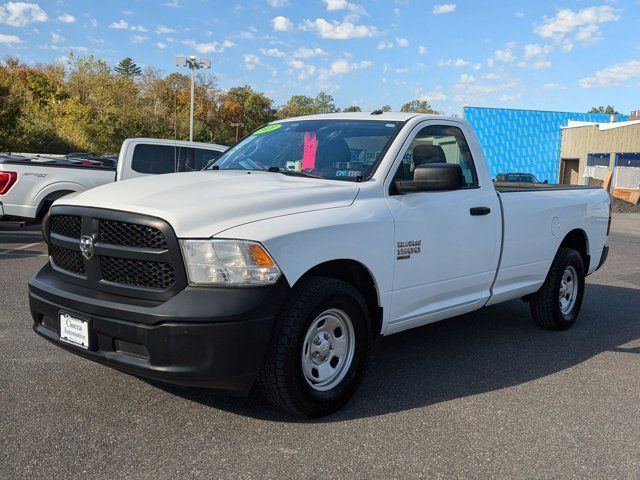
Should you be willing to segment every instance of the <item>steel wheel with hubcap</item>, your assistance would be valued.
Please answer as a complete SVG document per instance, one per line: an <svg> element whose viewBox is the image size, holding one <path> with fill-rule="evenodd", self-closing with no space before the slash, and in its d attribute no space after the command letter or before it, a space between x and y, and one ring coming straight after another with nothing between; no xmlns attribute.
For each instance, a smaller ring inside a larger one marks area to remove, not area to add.
<svg viewBox="0 0 640 480"><path fill-rule="evenodd" d="M302 351L302 367L306 380L313 389L320 391L330 390L342 381L352 362L355 346L353 325L350 318L344 311L337 309L330 309L323 312L315 319L311 323L304 340Z"/></svg>
<svg viewBox="0 0 640 480"><path fill-rule="evenodd" d="M530 297L530 309L535 322L546 329L565 330L575 323L581 308L584 293L585 281L585 266L582 256L574 249L561 247L555 257L545 281L540 289Z"/></svg>
<svg viewBox="0 0 640 480"><path fill-rule="evenodd" d="M564 315L568 315L571 311L575 303L577 297L578 289L577 274L574 267L568 265L561 278L559 295L560 309Z"/></svg>
<svg viewBox="0 0 640 480"><path fill-rule="evenodd" d="M350 284L334 278L310 277L300 281L293 290L276 322L265 365L258 378L262 392L270 402L294 415L308 417L319 417L331 414L344 406L355 392L364 374L372 340L370 313L363 296Z"/></svg>

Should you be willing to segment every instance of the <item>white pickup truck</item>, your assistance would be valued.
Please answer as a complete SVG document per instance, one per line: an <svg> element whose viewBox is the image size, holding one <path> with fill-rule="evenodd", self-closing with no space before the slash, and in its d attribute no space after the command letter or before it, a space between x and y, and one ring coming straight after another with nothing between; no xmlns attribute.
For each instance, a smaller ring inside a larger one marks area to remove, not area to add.
<svg viewBox="0 0 640 480"><path fill-rule="evenodd" d="M609 197L601 188L512 183L494 186L475 134L465 120L430 115L376 113L336 114L287 119L258 129L224 154L205 171L139 179L103 186L54 203L44 229L51 259L28 283L35 332L68 351L133 374L180 385L208 387L234 394L246 394L256 380L269 401L293 414L314 417L330 414L345 405L362 379L373 339L520 297L529 302L534 320L544 328L563 330L575 323L582 304L586 276L600 267L606 259L611 215Z"/></svg>
<svg viewBox="0 0 640 480"><path fill-rule="evenodd" d="M0 219L28 220L41 219L55 200L71 193L78 192L116 181L154 174L200 170L228 148L222 145L150 138L133 138L123 141L116 168L104 166L88 161L36 157L28 158L10 155L0 155Z"/></svg>

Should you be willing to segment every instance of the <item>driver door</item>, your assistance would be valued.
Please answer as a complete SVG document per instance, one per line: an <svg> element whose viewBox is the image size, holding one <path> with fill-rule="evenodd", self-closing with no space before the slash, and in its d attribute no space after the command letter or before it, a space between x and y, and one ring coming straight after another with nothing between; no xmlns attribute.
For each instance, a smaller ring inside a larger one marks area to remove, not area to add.
<svg viewBox="0 0 640 480"><path fill-rule="evenodd" d="M501 224L499 200L491 185L480 185L469 147L464 134L465 125L452 122L429 122L422 124L416 128L397 168L394 179L411 180L415 167L428 163L456 163L461 165L464 178L464 188L452 191L434 191L394 194L392 186L388 201L395 221L396 251L389 333L481 308L488 298L497 267L501 240Z"/></svg>

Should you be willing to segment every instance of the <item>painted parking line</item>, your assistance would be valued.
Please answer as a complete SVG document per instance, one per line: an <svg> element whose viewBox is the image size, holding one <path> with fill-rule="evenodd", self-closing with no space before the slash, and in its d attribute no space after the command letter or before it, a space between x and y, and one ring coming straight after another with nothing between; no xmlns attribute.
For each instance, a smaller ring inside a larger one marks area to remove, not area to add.
<svg viewBox="0 0 640 480"><path fill-rule="evenodd" d="M16 248L5 250L0 251L0 255L4 255L14 253L20 253L21 250L24 250L38 245L42 245L44 243L42 242L34 242L36 243L27 244Z"/></svg>

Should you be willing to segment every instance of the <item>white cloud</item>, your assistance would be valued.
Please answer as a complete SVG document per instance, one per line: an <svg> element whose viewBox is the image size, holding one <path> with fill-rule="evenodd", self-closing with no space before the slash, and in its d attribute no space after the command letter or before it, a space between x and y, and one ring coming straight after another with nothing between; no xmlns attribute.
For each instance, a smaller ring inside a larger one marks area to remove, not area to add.
<svg viewBox="0 0 640 480"><path fill-rule="evenodd" d="M63 13L57 17L57 20L63 23L68 23L68 24L76 22L76 18L72 15L67 13Z"/></svg>
<svg viewBox="0 0 640 480"><path fill-rule="evenodd" d="M0 33L0 44L7 45L17 44L22 43L22 41L18 36L12 35L8 35Z"/></svg>
<svg viewBox="0 0 640 480"><path fill-rule="evenodd" d="M524 59L517 65L522 68L527 68L539 70L550 68L552 65L550 61L545 57L553 50L553 46L549 45L531 44L524 45Z"/></svg>
<svg viewBox="0 0 640 480"><path fill-rule="evenodd" d="M453 12L456 8L456 4L450 3L448 4L439 4L434 6L433 9L433 14L435 15L439 15Z"/></svg>
<svg viewBox="0 0 640 480"><path fill-rule="evenodd" d="M287 56L288 55L284 52L276 48L271 48L269 49L262 49L260 50L262 54L268 56L272 57L283 58Z"/></svg>
<svg viewBox="0 0 640 480"><path fill-rule="evenodd" d="M519 85L515 80L505 79L499 76L487 75L481 80L470 74L462 74L459 79L454 85L453 89L454 93L454 101L461 103L477 103L483 101L495 101L494 95L500 93L506 97L501 100L505 102L507 96L515 97L518 94L513 91Z"/></svg>
<svg viewBox="0 0 640 480"><path fill-rule="evenodd" d="M419 55L424 55L426 54L428 49L427 48L426 46L421 45L419 46L418 47L418 51Z"/></svg>
<svg viewBox="0 0 640 480"><path fill-rule="evenodd" d="M316 32L321 38L330 39L337 39L342 40L347 39L372 37L378 34L377 30L374 26L356 25L347 19L342 22L336 21L330 22L322 18L318 18L314 21L306 20L301 27L302 30Z"/></svg>
<svg viewBox="0 0 640 480"><path fill-rule="evenodd" d="M316 67L313 65L305 63L300 60L291 58L287 61L287 65L293 69L293 70L297 71L299 80L303 80L308 78L314 75L316 71Z"/></svg>
<svg viewBox="0 0 640 480"><path fill-rule="evenodd" d="M400 38L396 37L395 39L398 46L401 47L408 47L409 45L409 43L408 39L404 38Z"/></svg>
<svg viewBox="0 0 640 480"><path fill-rule="evenodd" d="M469 65L469 62L461 58L456 59L440 60L437 63L438 66L447 66L457 68L465 67L465 66Z"/></svg>
<svg viewBox="0 0 640 480"><path fill-rule="evenodd" d="M164 25L158 25L155 31L157 33L155 34L160 34L175 33L176 31L175 29L168 27Z"/></svg>
<svg viewBox="0 0 640 480"><path fill-rule="evenodd" d="M563 85L559 83L547 83L542 87L546 90L564 90L566 87Z"/></svg>
<svg viewBox="0 0 640 480"><path fill-rule="evenodd" d="M516 57L513 51L515 47L515 42L509 42L504 49L495 50L493 56L489 60L489 66L493 66L494 62L499 61L499 62L508 63L515 61Z"/></svg>
<svg viewBox="0 0 640 480"><path fill-rule="evenodd" d="M393 48L393 43L390 42L380 41L378 44L377 48L378 50L389 49Z"/></svg>
<svg viewBox="0 0 640 480"><path fill-rule="evenodd" d="M395 73L400 74L405 74L410 72L410 68L408 67L400 67L402 68L397 68L395 69Z"/></svg>
<svg viewBox="0 0 640 480"><path fill-rule="evenodd" d="M501 102L513 102L521 98L521 94L518 93L510 95L506 94L503 94L497 98Z"/></svg>
<svg viewBox="0 0 640 480"><path fill-rule="evenodd" d="M179 1L180 0L171 0L163 4L163 6L171 8L182 8L182 6Z"/></svg>
<svg viewBox="0 0 640 480"><path fill-rule="evenodd" d="M147 28L141 25L132 25L127 22L128 21L122 20L117 21L119 22L113 22L110 26L110 28L115 29L121 29L135 31L146 32Z"/></svg>
<svg viewBox="0 0 640 480"><path fill-rule="evenodd" d="M419 100L429 102L429 103L445 101L448 99L448 96L444 93L440 87L432 91L424 93L425 94L420 95Z"/></svg>
<svg viewBox="0 0 640 480"><path fill-rule="evenodd" d="M609 66L596 72L593 76L580 80L579 85L583 88L614 86L620 85L629 80L640 78L640 61L636 60L631 60L629 61Z"/></svg>
<svg viewBox="0 0 640 480"><path fill-rule="evenodd" d="M357 15L365 15L366 13L362 5L358 4L351 3L346 0L323 0L326 5L328 11L334 11L347 10Z"/></svg>
<svg viewBox="0 0 640 480"><path fill-rule="evenodd" d="M527 59L535 57L547 55L554 48L550 45L530 44L526 44L524 47L524 58Z"/></svg>
<svg viewBox="0 0 640 480"><path fill-rule="evenodd" d="M148 39L149 38L143 35L136 34L131 37L131 41L134 43L140 43Z"/></svg>
<svg viewBox="0 0 640 480"><path fill-rule="evenodd" d="M525 17L525 13L521 10L517 10L519 11L516 11L515 16L519 18L523 18Z"/></svg>
<svg viewBox="0 0 640 480"><path fill-rule="evenodd" d="M216 53L221 52L228 48L235 46L233 42L226 40L221 43L216 41L208 43L199 43L190 39L182 41L183 44L189 46L193 48L200 53Z"/></svg>
<svg viewBox="0 0 640 480"><path fill-rule="evenodd" d="M243 58L245 64L245 68L248 70L253 70L260 62L260 60L258 56L254 54L245 54L244 53Z"/></svg>
<svg viewBox="0 0 640 480"><path fill-rule="evenodd" d="M324 81L331 77L343 75L358 70L367 69L373 66L373 62L366 60L358 62L352 62L347 58L341 58L333 61L328 69L321 69L319 75L319 80Z"/></svg>
<svg viewBox="0 0 640 480"><path fill-rule="evenodd" d="M279 8L284 7L289 5L289 0L267 0L267 4L273 8Z"/></svg>
<svg viewBox="0 0 640 480"><path fill-rule="evenodd" d="M0 24L4 24L15 27L21 27L33 22L44 22L48 21L48 16L44 10L36 3L16 2L8 2L3 5L0 5Z"/></svg>
<svg viewBox="0 0 640 480"><path fill-rule="evenodd" d="M618 10L606 5L586 8L576 12L570 9L561 9L552 17L544 17L542 23L538 25L534 28L534 32L543 39L552 39L563 44L563 51L571 51L574 40L587 44L593 43L599 41L602 35L599 29L600 24L608 22L617 21L620 17Z"/></svg>
<svg viewBox="0 0 640 480"><path fill-rule="evenodd" d="M289 31L293 29L293 23L287 18L283 16L278 16L273 18L271 22L275 31Z"/></svg>
<svg viewBox="0 0 640 480"><path fill-rule="evenodd" d="M315 48L300 47L296 52L292 55L297 58L308 58L318 56L325 56L329 54L322 49L317 47Z"/></svg>
<svg viewBox="0 0 640 480"><path fill-rule="evenodd" d="M164 43L160 42L156 42L155 45L160 49L164 49L168 46Z"/></svg>
<svg viewBox="0 0 640 480"><path fill-rule="evenodd" d="M64 41L64 38L60 35L55 32L51 32L51 39L52 43L60 43Z"/></svg>

